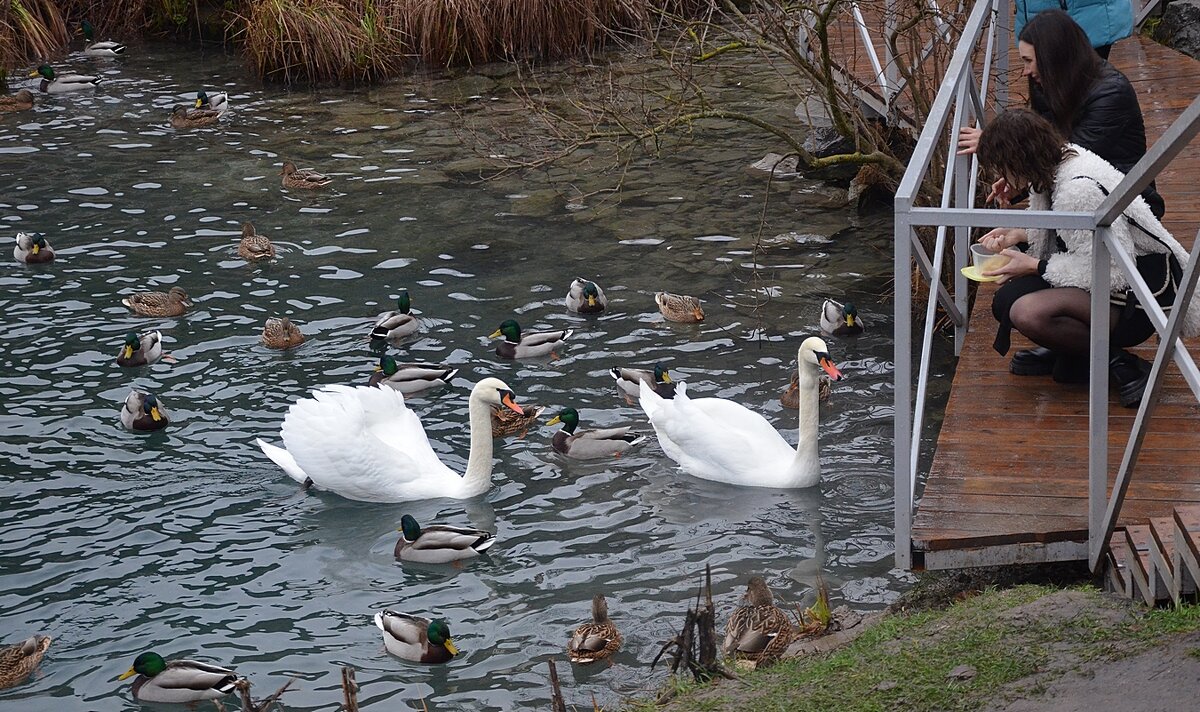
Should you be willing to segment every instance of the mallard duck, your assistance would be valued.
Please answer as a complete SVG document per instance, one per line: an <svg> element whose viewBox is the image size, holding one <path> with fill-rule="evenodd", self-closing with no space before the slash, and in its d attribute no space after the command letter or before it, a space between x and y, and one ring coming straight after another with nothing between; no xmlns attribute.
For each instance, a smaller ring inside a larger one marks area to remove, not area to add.
<svg viewBox="0 0 1200 712"><path fill-rule="evenodd" d="M185 291L180 287L175 286L167 292L137 292L122 299L122 304L141 316L179 316L185 313L193 304Z"/></svg>
<svg viewBox="0 0 1200 712"><path fill-rule="evenodd" d="M298 346L305 342L305 338L298 327L286 317L269 317L265 323L261 338L261 343L269 348L284 350Z"/></svg>
<svg viewBox="0 0 1200 712"><path fill-rule="evenodd" d="M221 92L215 92L211 95L202 90L197 92L195 104L195 108L214 110L223 113L229 109L228 94Z"/></svg>
<svg viewBox="0 0 1200 712"><path fill-rule="evenodd" d="M37 264L50 262L55 259L55 253L53 249L43 236L20 232L16 235L16 243L13 254L16 261L28 264Z"/></svg>
<svg viewBox="0 0 1200 712"><path fill-rule="evenodd" d="M82 33L85 39L85 47L83 51L85 55L103 57L114 57L123 56L126 51L126 46L117 42L109 40L96 42L94 39L94 28L87 20L83 20L81 24Z"/></svg>
<svg viewBox="0 0 1200 712"><path fill-rule="evenodd" d="M248 261L257 261L274 259L276 255L275 248L271 241L265 236L257 234L252 223L247 221L242 224L242 237L239 243L238 250L239 257Z"/></svg>
<svg viewBox="0 0 1200 712"><path fill-rule="evenodd" d="M34 102L33 94L29 89L23 88L11 95L0 96L0 113L22 111L32 109Z"/></svg>
<svg viewBox="0 0 1200 712"><path fill-rule="evenodd" d="M445 367L430 363L397 363L393 356L385 354L380 357L379 364L369 379L368 386L385 386L405 394L411 394L434 387L445 385L458 373L458 369Z"/></svg>
<svg viewBox="0 0 1200 712"><path fill-rule="evenodd" d="M299 169L290 161L284 163L281 171L283 188L308 190L320 188L331 183L332 179L320 173L310 169Z"/></svg>
<svg viewBox="0 0 1200 712"><path fill-rule="evenodd" d="M186 659L166 661L155 652L146 652L137 656L131 668L117 678L121 681L138 674L132 686L133 695L137 701L159 703L191 703L222 698L236 690L248 687L248 681L232 670L196 661Z"/></svg>
<svg viewBox="0 0 1200 712"><path fill-rule="evenodd" d="M497 330L491 334L489 338L495 338L503 335L505 340L498 344L495 350L497 355L508 359L535 357L550 355L555 358L554 350L563 344L574 333L571 329L543 332L531 332L523 335L517 321L509 319L503 322Z"/></svg>
<svg viewBox="0 0 1200 712"><path fill-rule="evenodd" d="M420 327L420 323L417 317L411 314L411 301L407 289L401 289L397 298L397 309L380 315L373 327L370 336L374 340L394 341L416 333Z"/></svg>
<svg viewBox="0 0 1200 712"><path fill-rule="evenodd" d="M512 435L518 435L523 438L528 429L545 409L545 405L524 405L520 414L505 408L492 408L492 430L493 438L497 438Z"/></svg>
<svg viewBox="0 0 1200 712"><path fill-rule="evenodd" d="M159 430L166 427L169 423L169 416L153 393L138 390L134 388L126 398L120 416L121 424L128 430L146 432Z"/></svg>
<svg viewBox="0 0 1200 712"><path fill-rule="evenodd" d="M395 547L394 555L397 560L434 564L444 564L476 557L495 543L494 534L485 531L435 524L421 527L411 515L405 514L401 521L401 536Z"/></svg>
<svg viewBox="0 0 1200 712"><path fill-rule="evenodd" d="M568 457L576 459L593 459L619 457L628 450L644 441L646 436L630 433L630 426L603 429L575 431L580 421L578 412L573 408L568 407L561 411L545 424L549 426L561 423L562 427L553 435L552 444L554 450Z"/></svg>
<svg viewBox="0 0 1200 712"><path fill-rule="evenodd" d="M794 409L799 407L800 398L799 379L798 372L793 372L789 385L785 391L780 397L780 402L785 408ZM832 381L827 374L819 374L818 379L818 401L823 403L828 401L832 394Z"/></svg>
<svg viewBox="0 0 1200 712"><path fill-rule="evenodd" d="M23 641L0 650L0 689L5 689L19 684L26 680L42 659L53 640L48 636L35 635Z"/></svg>
<svg viewBox="0 0 1200 712"><path fill-rule="evenodd" d="M168 353L164 353L162 345L162 337L160 331L149 331L139 334L131 331L126 334L124 342L117 356L117 364L122 367L136 367L155 363L161 359L170 363L175 363L175 358Z"/></svg>
<svg viewBox="0 0 1200 712"><path fill-rule="evenodd" d="M63 93L94 88L102 79L96 76L71 74L58 76L50 65L44 64L29 75L30 77L41 76L42 80L39 85L40 91L44 93Z"/></svg>
<svg viewBox="0 0 1200 712"><path fill-rule="evenodd" d="M732 613L728 622L722 649L725 655L732 658L751 661L760 666L778 659L787 648L795 637L795 632L787 615L774 605L772 593L762 577L754 576L748 582L743 604Z"/></svg>
<svg viewBox="0 0 1200 712"><path fill-rule="evenodd" d="M798 442L794 449L764 417L733 401L716 398L689 399L686 393L686 383L679 383L674 400L663 399L643 381L640 385L639 403L649 418L664 452L686 472L696 477L737 485L782 488L801 488L817 485L821 474L818 444L817 369L823 369L834 380L840 380L841 374L830 358L825 342L818 337L810 337L801 344L798 353L799 386L800 390Z"/></svg>
<svg viewBox="0 0 1200 712"><path fill-rule="evenodd" d="M865 325L859 317L855 305L849 302L843 304L831 299L827 299L823 302L819 325L824 333L841 336L861 334L864 330Z"/></svg>
<svg viewBox="0 0 1200 712"><path fill-rule="evenodd" d="M576 277L571 284L566 299L566 307L571 311L586 314L592 314L599 313L605 310L607 306L607 300L602 289L593 282Z"/></svg>
<svg viewBox="0 0 1200 712"><path fill-rule="evenodd" d="M627 402L632 402L632 398L637 398L640 391L640 383L645 382L661 397L669 399L674 397L676 386L664 364L658 362L652 371L637 369L613 367L610 371L618 388L626 397Z"/></svg>
<svg viewBox="0 0 1200 712"><path fill-rule="evenodd" d="M664 292L657 292L655 296L655 301L664 317L670 321L688 323L700 322L704 320L705 316L699 299L695 297Z"/></svg>
<svg viewBox="0 0 1200 712"><path fill-rule="evenodd" d="M376 613L374 619L376 626L382 631L384 643L388 652L408 661L432 664L448 663L459 652L452 640L448 624L442 619L433 620L385 609Z"/></svg>
<svg viewBox="0 0 1200 712"><path fill-rule="evenodd" d="M592 603L592 621L578 626L574 631L567 645L568 656L571 662L585 664L612 656L622 645L622 635L608 616L608 610L605 598L602 594L595 594Z"/></svg>
<svg viewBox="0 0 1200 712"><path fill-rule="evenodd" d="M176 105L172 111L169 118L171 126L177 129L188 129L212 126L219 122L220 113L212 110L196 109L189 110L185 105Z"/></svg>
<svg viewBox="0 0 1200 712"><path fill-rule="evenodd" d="M491 408L502 406L521 412L511 388L497 378L485 378L476 384L469 397L470 450L465 475L460 475L443 464L431 445L417 416L406 406L403 394L390 388L327 386L290 406L280 432L285 449L256 440L264 453L294 479L358 501L395 502L444 497L464 499L484 493L491 487L493 442L491 434Z"/></svg>

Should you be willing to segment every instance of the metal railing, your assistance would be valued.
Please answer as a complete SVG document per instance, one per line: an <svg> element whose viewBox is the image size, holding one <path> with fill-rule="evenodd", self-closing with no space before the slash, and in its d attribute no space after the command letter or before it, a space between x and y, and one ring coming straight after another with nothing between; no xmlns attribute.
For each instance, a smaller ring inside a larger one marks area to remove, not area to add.
<svg viewBox="0 0 1200 712"><path fill-rule="evenodd" d="M1110 224L1200 130L1200 96L1193 102L1094 213L1048 211L975 209L977 164L974 156L954 156L958 130L985 115L989 95L1004 103L1008 94L1003 85L989 94L988 83L994 60L1001 78L1006 78L1012 11L1009 0L979 0L970 13L895 197L895 412L894 435L896 565L902 568L912 568L912 530L921 433L923 428L937 307L940 303L955 327L954 354L959 355L969 320L967 280L958 270L967 263L971 228L1011 227L1090 230L1096 235L1092 277L1091 372L1089 390L1089 563L1095 571L1113 530L1156 401L1166 360L1173 358L1200 402L1200 371L1178 335L1200 271L1197 266L1200 236L1187 265L1174 307L1168 319L1137 272L1132 255L1123 252L1111 235ZM1135 420L1111 499L1107 499L1108 377L1110 263L1117 262L1157 330L1160 340L1146 390ZM916 379L913 374L912 269L914 262L931 288L925 309ZM940 144L947 157L939 207L917 207L918 195ZM949 289L942 284L947 229L954 227L952 280ZM937 227L932 260L917 236L917 227ZM976 52L986 32L986 50ZM976 63L981 63L980 79L976 77Z"/></svg>

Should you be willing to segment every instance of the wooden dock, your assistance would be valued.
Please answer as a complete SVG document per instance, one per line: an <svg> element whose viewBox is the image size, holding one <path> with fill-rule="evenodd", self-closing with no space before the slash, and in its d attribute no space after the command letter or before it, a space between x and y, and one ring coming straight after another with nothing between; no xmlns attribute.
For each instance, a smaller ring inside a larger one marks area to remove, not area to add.
<svg viewBox="0 0 1200 712"><path fill-rule="evenodd" d="M940 569L973 566L1087 559L1088 449L1087 385L1058 385L1049 377L1019 377L1008 373L1008 360L991 349L995 323L990 311L994 285L983 284L973 307L970 330L958 362L935 452L914 517L912 535L914 568ZM1189 532L1186 522L1200 520L1189 505L1200 505L1200 406L1173 364L1169 368L1121 514L1110 560L1114 586L1162 599L1165 589L1195 586L1190 577L1161 580L1173 557L1186 564L1200 528ZM1147 125L1148 140L1154 142L1200 92L1200 62L1137 36L1115 44L1110 61L1130 78L1138 94ZM1200 222L1200 141L1194 141L1157 179L1168 208L1164 224L1190 250ZM1136 410L1121 408L1113 398L1110 410L1109 487L1116 475ZM1174 553L1170 541L1193 541L1192 548ZM1014 332L1013 351L1031 346ZM1155 339L1138 353L1152 358Z"/></svg>

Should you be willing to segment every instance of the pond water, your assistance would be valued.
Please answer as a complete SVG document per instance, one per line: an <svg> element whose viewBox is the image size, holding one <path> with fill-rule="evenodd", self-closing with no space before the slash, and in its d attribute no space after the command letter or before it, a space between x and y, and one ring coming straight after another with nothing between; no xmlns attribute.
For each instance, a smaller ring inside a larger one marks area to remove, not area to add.
<svg viewBox="0 0 1200 712"><path fill-rule="evenodd" d="M56 639L33 681L0 693L0 709L116 710L137 708L128 683L115 680L142 650L236 667L263 696L291 677L299 678L284 698L287 710L333 710L341 699L339 666L356 667L362 709L498 710L548 706L547 659L557 660L568 704L605 704L657 688L666 674L648 663L678 628L706 564L712 564L719 622L736 606L748 575L763 574L781 600L809 605L819 575L838 604L874 610L893 600L911 579L892 568L891 388L890 218L853 216L814 180L767 182L744 168L776 146L762 135L735 125L708 126L657 158L637 158L624 173L602 171L601 157L481 182L476 174L492 128L498 144L535 133L505 70L409 80L363 91L288 92L247 79L235 56L147 45L119 64L68 58L58 68L105 75L101 88L73 95L40 96L35 111L0 116L1 233L10 243L17 230L44 233L60 256L51 266L28 267L9 260L0 272L2 392L0 482L0 642L44 632ZM461 472L467 455L466 398L473 382L490 374L506 379L522 403L577 407L587 428L628 423L651 436L641 448L615 461L569 462L550 449L551 427L497 441L494 487L476 500L371 504L300 490L253 443L257 436L274 441L288 405L324 383L365 383L376 361L364 336L404 286L425 328L393 353L461 368L452 385L411 399L439 453ZM664 456L641 409L620 399L607 369L665 362L692 394L732 398L766 415L794 443L797 416L779 404L800 340L814 332L824 296L853 300L870 325L861 337L827 339L845 376L821 411L822 484L805 491L729 487L684 475ZM496 530L499 544L462 568L400 566L391 555L404 512L423 523L442 522ZM370 615L381 607L447 618L462 655L443 667L421 667L387 655ZM601 591L626 640L613 665L571 669L563 645ZM558 360L503 361L486 336L514 314L525 329L574 328ZM174 131L166 113L200 88L230 92L233 109L216 130ZM790 112L786 92L746 72L714 79L725 98L779 120ZM132 385L157 391L175 422L150 437L125 432L117 420L122 401ZM127 330L159 328L178 363L122 370L113 359ZM128 292L184 286L196 307L179 319L137 318L119 304ZM595 319L566 313L562 299L576 274L596 280L610 295L610 311ZM700 295L709 318L699 326L663 322L651 296L660 289ZM278 353L257 344L261 324L272 313L291 317L309 338L299 349ZM240 223L249 219L276 243L278 259L251 267L235 255ZM336 179L329 189L305 196L280 189L283 160L325 171ZM572 85L586 70L548 66L534 76L547 92Z"/></svg>

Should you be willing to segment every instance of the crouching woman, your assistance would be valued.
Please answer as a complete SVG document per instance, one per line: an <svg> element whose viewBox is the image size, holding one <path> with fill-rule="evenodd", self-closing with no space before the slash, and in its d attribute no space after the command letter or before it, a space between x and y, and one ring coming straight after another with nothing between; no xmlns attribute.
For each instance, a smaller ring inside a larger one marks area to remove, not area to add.
<svg viewBox="0 0 1200 712"><path fill-rule="evenodd" d="M1062 230L997 228L980 238L981 245L1012 257L1007 264L984 274L1002 277L993 301L993 312L1000 324L994 346L1002 355L1008 353L1010 328L1015 328L1039 347L1015 353L1009 368L1016 375L1052 375L1058 382L1086 382L1088 378L1091 264L1095 237L1092 230ZM1016 109L1002 113L984 129L977 151L982 168L1004 179L1012 186L1030 190L1029 209L1092 213L1125 176L1099 156L1077 145L1065 142L1050 123L1030 110ZM1116 243L1135 258L1138 270L1164 310L1173 303L1188 254L1156 218L1143 198L1137 196L1111 226ZM1123 349L1143 343L1155 332L1152 322L1129 287L1127 279L1114 260L1111 267L1110 376L1122 406L1134 407L1139 403L1149 376L1150 364ZM1183 325L1183 336L1200 335L1200 305L1192 306Z"/></svg>

